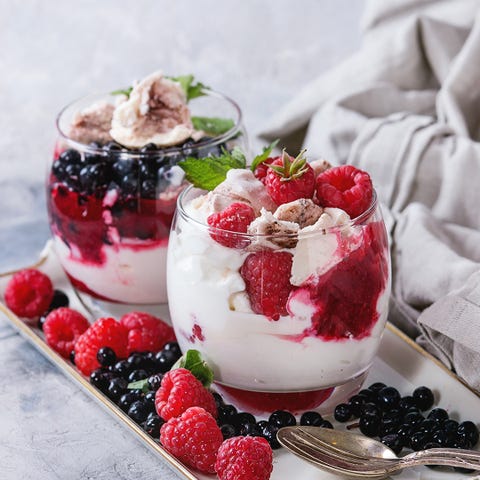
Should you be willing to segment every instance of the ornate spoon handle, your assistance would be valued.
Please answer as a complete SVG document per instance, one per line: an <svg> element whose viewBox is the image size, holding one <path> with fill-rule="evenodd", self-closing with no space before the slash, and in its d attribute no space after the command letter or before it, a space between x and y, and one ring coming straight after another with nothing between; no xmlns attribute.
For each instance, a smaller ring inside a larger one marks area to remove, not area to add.
<svg viewBox="0 0 480 480"><path fill-rule="evenodd" d="M469 450L442 448L435 448L412 453L402 458L401 463L404 467L416 465L439 465L457 467L469 469L480 470L480 452Z"/></svg>

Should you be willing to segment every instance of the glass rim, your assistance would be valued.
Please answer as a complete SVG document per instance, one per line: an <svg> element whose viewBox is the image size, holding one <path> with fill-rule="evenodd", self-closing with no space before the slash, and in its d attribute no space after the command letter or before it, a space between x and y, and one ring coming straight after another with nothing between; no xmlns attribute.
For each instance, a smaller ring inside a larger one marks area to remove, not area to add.
<svg viewBox="0 0 480 480"><path fill-rule="evenodd" d="M93 103L94 99L99 100L117 96L110 93L91 93L70 102L61 109L56 117L55 123L57 131L62 140L66 142L70 146L80 151L98 155L104 155L114 153L120 157L127 158L144 158L147 156L157 156L161 154L165 156L172 156L184 153L182 146L174 146L162 148L155 150L143 152L139 150L120 150L113 152L108 152L101 147L96 147L75 140L69 137L67 133L61 128L61 121L67 110L76 104L91 98ZM205 148L215 146L235 137L242 130L242 124L243 114L238 104L230 97L215 90L205 89L205 95L196 98L209 97L214 97L223 100L232 106L237 115L234 126L223 134L195 144L195 145L187 147L193 151ZM195 101L194 97L191 101Z"/></svg>
<svg viewBox="0 0 480 480"><path fill-rule="evenodd" d="M378 203L378 199L375 188L373 189L372 196L372 200L370 206L360 215L346 222L339 225L324 228L309 232L281 233L276 234L242 233L234 231L222 229L218 227L209 225L194 218L185 210L184 205L185 197L194 190L201 192L208 193L207 191L197 188L192 185L190 185L179 194L177 201L177 206L176 210L177 214L181 215L185 220L211 232L248 239L259 238L280 238L284 239L305 238L320 234L324 235L328 233L334 233L349 227L354 227L364 224L377 211ZM324 207L327 208L334 208L332 207Z"/></svg>

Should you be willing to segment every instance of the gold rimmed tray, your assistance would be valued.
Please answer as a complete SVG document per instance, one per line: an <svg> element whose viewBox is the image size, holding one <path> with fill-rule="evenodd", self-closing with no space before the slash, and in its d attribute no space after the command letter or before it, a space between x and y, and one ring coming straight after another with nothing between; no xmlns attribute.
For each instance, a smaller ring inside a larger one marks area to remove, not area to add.
<svg viewBox="0 0 480 480"><path fill-rule="evenodd" d="M480 416L480 397L438 361L391 324L387 324L379 351L365 383L380 381L397 387L402 394L409 394L417 386L426 385L434 390L437 405L447 410L452 418L459 420L472 420L478 424ZM131 431L143 445L158 454L160 461L165 462L182 478L192 480L206 480L214 477L190 470L162 448L160 444L148 435L121 410L95 388L70 364L48 347L38 329L22 321L0 302L0 312L14 328L67 376L76 383L127 429ZM289 480L295 477L308 480L334 479L338 477L319 470L282 449L274 452L274 468L271 480ZM82 304L71 289L54 256L50 254L35 266L49 275L57 288L67 291L71 300L71 306L89 315ZM411 479L434 480L457 480L471 478L457 472L433 470L420 467L404 472L394 478L401 480ZM3 291L12 271L5 275L0 275L0 298L3 299Z"/></svg>

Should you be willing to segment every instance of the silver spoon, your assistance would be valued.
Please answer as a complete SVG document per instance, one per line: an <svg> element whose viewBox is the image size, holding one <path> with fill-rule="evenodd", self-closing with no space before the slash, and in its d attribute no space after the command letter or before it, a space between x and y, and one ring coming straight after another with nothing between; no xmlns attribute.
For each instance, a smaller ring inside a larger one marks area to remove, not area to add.
<svg viewBox="0 0 480 480"><path fill-rule="evenodd" d="M281 428L277 434L278 441L285 447L301 458L310 462L321 468L330 472L356 478L384 478L397 471L410 467L421 465L438 465L480 470L480 452L476 451L444 448L435 448L411 453L401 458L397 457L393 451L382 443L362 435L317 427L299 426Z"/></svg>

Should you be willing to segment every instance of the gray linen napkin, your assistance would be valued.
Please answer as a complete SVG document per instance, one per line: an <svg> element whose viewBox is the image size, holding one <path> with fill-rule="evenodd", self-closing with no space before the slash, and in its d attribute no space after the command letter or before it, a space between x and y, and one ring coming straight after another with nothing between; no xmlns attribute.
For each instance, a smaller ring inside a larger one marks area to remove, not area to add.
<svg viewBox="0 0 480 480"><path fill-rule="evenodd" d="M363 22L365 33L361 49L345 62L314 81L278 113L261 135L268 138L292 138L292 133L305 131L304 142L310 157L323 157L335 164L351 163L371 173L382 205L391 239L393 281L390 320L405 330L475 388L480 390L480 142L480 6L477 1L373 0L367 3Z"/></svg>

